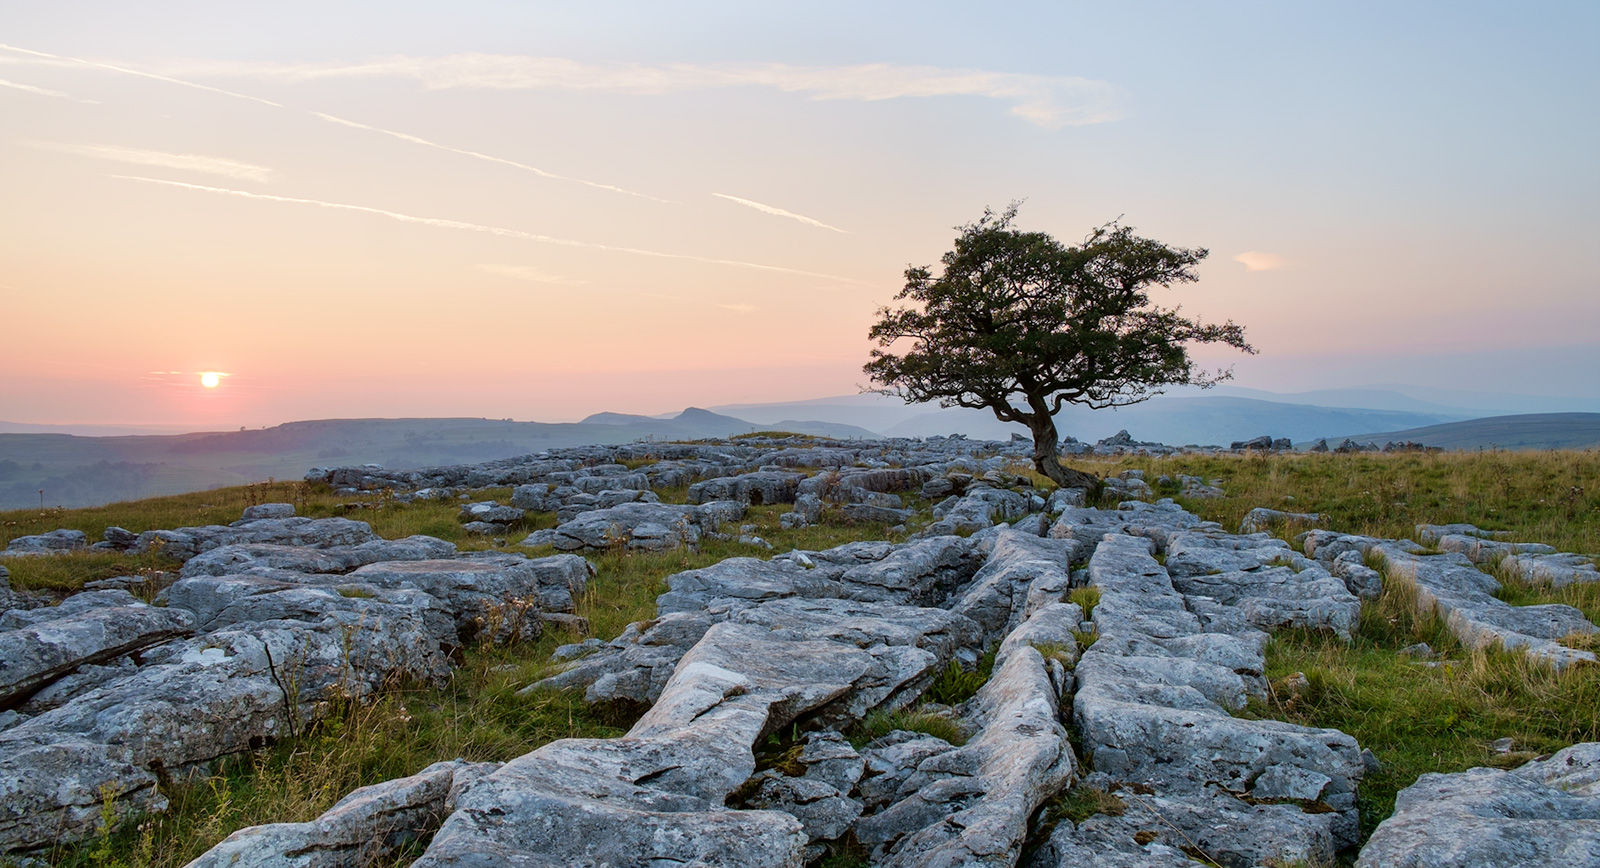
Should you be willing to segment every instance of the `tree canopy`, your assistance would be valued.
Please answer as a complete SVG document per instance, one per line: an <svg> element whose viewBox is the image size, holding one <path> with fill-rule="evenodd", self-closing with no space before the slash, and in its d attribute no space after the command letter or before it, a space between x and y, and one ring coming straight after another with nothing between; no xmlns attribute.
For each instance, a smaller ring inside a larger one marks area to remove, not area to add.
<svg viewBox="0 0 1600 868"><path fill-rule="evenodd" d="M1242 327L1231 322L1206 324L1151 302L1149 289L1197 281L1195 266L1209 254L1206 249L1173 247L1135 234L1133 228L1113 222L1095 229L1078 246L1066 246L1046 233L1017 231L1011 225L1019 207L1014 203L1001 213L987 210L977 222L961 227L953 248L942 256L943 273L936 276L928 266L907 268L905 286L896 296L905 306L881 309L869 335L878 345L864 369L881 392L913 401L991 410L1000 420L1025 424L1033 434L1036 469L1063 486L1098 488L1096 478L1060 465L1054 415L1068 403L1106 409L1145 401L1173 384L1208 386L1232 376L1230 371L1205 372L1187 354L1190 343L1223 343L1253 354ZM902 354L890 350L903 340L911 344Z"/></svg>

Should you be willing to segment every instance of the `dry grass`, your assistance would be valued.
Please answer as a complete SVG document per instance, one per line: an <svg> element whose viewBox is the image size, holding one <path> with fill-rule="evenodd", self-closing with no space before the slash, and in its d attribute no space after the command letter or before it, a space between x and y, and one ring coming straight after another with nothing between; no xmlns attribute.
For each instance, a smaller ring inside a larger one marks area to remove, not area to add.
<svg viewBox="0 0 1600 868"><path fill-rule="evenodd" d="M213 774L171 788L172 811L97 841L52 852L54 864L104 867L180 866L236 828L253 824L311 819L353 788L413 773L439 759L506 760L560 737L617 735L632 723L626 709L587 707L575 693L517 697L515 690L541 676L554 645L584 637L554 635L518 648L471 648L447 689L425 691L398 685L371 704L347 708L306 735L220 765ZM1361 806L1366 830L1391 812L1394 793L1425 771L1454 771L1475 765L1515 763L1578 741L1600 739L1600 673L1589 667L1558 673L1502 651L1466 654L1435 616L1419 614L1404 582L1390 582L1383 598L1366 606L1353 644L1319 634L1281 633L1269 647L1268 674L1275 682L1304 671L1309 687L1251 710L1255 714L1344 730L1375 751L1385 767L1363 785ZM1600 454L1589 452L1399 455L1129 458L1073 462L1105 477L1130 466L1143 469L1152 485L1160 474L1221 477L1228 497L1183 504L1230 529L1255 505L1327 513L1332 529L1392 537L1410 537L1414 524L1465 521L1573 551L1600 552ZM0 514L0 540L67 527L83 530L93 541L111 524L135 530L233 522L250 502L298 501L305 516L345 515L369 522L385 538L427 533L469 548L494 548L494 541L462 532L455 502L401 505L379 495L339 498L323 487L278 483L77 510L21 511ZM619 550L588 555L599 571L579 606L594 635L609 639L630 622L650 617L668 574L738 555L768 557L774 552L734 542L705 541L698 550L648 554ZM87 555L9 561L16 587L76 588L91 578L171 567L153 556ZM762 506L743 519L780 552L793 548L819 549L858 539L890 539L887 526L846 524L835 517L807 530L782 530L777 518L788 507ZM1600 615L1600 588L1549 589L1506 583L1505 599L1516 604L1561 601ZM949 736L949 720L906 713L871 721L873 727L940 729ZM1425 667L1396 652L1422 640L1457 662L1449 666ZM1059 810L1098 810L1099 797L1080 793ZM1506 735L1517 741L1517 754L1493 754L1487 743ZM549 514L532 516L508 549L528 530L554 524ZM829 857L837 865L857 864L861 853L847 848ZM508 500L509 488L474 494L474 499ZM664 500L682 502L687 489L661 492Z"/></svg>

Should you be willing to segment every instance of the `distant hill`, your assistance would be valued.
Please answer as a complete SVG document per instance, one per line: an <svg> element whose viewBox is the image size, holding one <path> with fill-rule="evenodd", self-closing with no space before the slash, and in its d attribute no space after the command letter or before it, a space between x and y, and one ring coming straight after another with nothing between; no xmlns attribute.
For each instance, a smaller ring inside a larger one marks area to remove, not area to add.
<svg viewBox="0 0 1600 868"><path fill-rule="evenodd" d="M603 413L579 423L546 423L464 418L438 419L355 419L294 422L262 429L170 435L94 436L0 433L0 510L40 506L42 488L44 505L78 507L275 479L298 479L312 466L372 463L402 469L491 460L565 446L731 436L771 427L693 407L670 419ZM840 423L786 421L782 429L832 438L873 437L873 431Z"/></svg>
<svg viewBox="0 0 1600 868"><path fill-rule="evenodd" d="M1100 440L1126 428L1136 439L1173 444L1224 444L1265 434L1295 440L1323 436L1330 431L1365 430L1372 431L1416 427L1457 420L1471 414L1462 411L1424 412L1356 407L1330 407L1190 392L1183 396L1160 396L1144 403L1113 410L1092 410L1069 406L1056 416L1059 433L1087 441ZM1005 439L1013 433L1028 435L1024 425L1000 422L989 411L939 407L935 404L910 405L881 395L865 394L788 403L732 405L712 408L760 423L798 416L860 426L891 436L921 437L937 434L961 433L974 438Z"/></svg>
<svg viewBox="0 0 1600 868"><path fill-rule="evenodd" d="M1361 443L1373 442L1379 445L1392 441L1408 441L1454 450L1499 448L1511 450L1534 449L1573 449L1600 448L1600 413L1549 413L1499 416L1394 431L1327 438L1330 446L1336 445L1347 437Z"/></svg>

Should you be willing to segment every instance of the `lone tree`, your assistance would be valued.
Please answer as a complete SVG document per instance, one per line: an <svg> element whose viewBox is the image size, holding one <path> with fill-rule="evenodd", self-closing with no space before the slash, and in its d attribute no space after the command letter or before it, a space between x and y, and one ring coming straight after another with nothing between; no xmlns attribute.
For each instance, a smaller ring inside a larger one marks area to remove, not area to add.
<svg viewBox="0 0 1600 868"><path fill-rule="evenodd" d="M1189 343L1223 343L1253 354L1240 325L1202 323L1151 303L1148 289L1198 280L1193 268L1209 254L1205 249L1178 248L1135 235L1132 228L1113 222L1095 229L1079 246L1067 247L1045 233L1012 230L1018 202L998 215L987 209L977 222L961 227L953 249L942 256L943 274L936 278L928 267L910 267L898 299L915 303L898 309L883 308L868 335L878 343L864 369L881 392L915 402L938 400L943 407L989 408L1001 421L1023 423L1032 431L1034 467L1062 487L1100 488L1096 476L1061 465L1054 416L1068 402L1098 409L1135 404L1160 393L1165 386L1184 384L1208 387L1231 376L1231 371L1198 371L1186 350ZM912 344L902 355L887 349L905 339Z"/></svg>

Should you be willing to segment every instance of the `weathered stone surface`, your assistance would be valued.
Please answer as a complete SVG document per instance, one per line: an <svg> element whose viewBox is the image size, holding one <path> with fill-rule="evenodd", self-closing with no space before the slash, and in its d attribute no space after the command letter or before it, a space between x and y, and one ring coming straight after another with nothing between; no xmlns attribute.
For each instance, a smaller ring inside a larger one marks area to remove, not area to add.
<svg viewBox="0 0 1600 868"><path fill-rule="evenodd" d="M899 524L905 522L915 515L914 511L898 508L861 503L850 503L841 506L841 514L848 519L855 521L885 524Z"/></svg>
<svg viewBox="0 0 1600 868"><path fill-rule="evenodd" d="M260 519L277 519L293 517L296 513L296 507L291 503L265 503L248 506L244 509L241 516L242 521L252 521Z"/></svg>
<svg viewBox="0 0 1600 868"><path fill-rule="evenodd" d="M1425 774L1397 796L1395 815L1381 823L1361 852L1357 865L1361 868L1475 868L1486 866L1516 866L1530 868L1600 865L1600 745L1591 742L1569 748L1542 762L1535 761L1512 771L1480 767L1456 774Z"/></svg>
<svg viewBox="0 0 1600 868"><path fill-rule="evenodd" d="M21 557L47 555L86 549L88 545L86 536L82 531L62 529L43 534L20 536L12 539L5 550L0 553L0 557Z"/></svg>
<svg viewBox="0 0 1600 868"><path fill-rule="evenodd" d="M1174 587L1183 594L1193 597L1206 597L1239 609L1247 622L1256 627L1270 631L1286 628L1329 629L1348 640L1360 616L1360 601L1343 583L1318 566L1310 565L1299 571L1285 566L1267 567L1249 571L1235 571L1214 575L1191 576L1174 579Z"/></svg>
<svg viewBox="0 0 1600 868"><path fill-rule="evenodd" d="M744 802L747 808L780 810L800 820L810 842L832 841L844 835L863 811L862 802L849 796L864 772L865 764L860 755L837 732L824 731L808 734L796 762L804 767L804 773L798 777L788 776L776 770L768 770L755 776L745 787L755 786L755 792Z"/></svg>
<svg viewBox="0 0 1600 868"><path fill-rule="evenodd" d="M983 728L966 746L925 759L901 788L913 791L887 808L857 823L857 839L872 848L879 864L893 866L961 866L981 864L1014 864L1027 836L1029 819L1042 801L1069 783L1077 768L1059 716L1058 689L1040 652L1028 644L1013 649L976 696L974 718Z"/></svg>
<svg viewBox="0 0 1600 868"><path fill-rule="evenodd" d="M1505 557L1499 561L1500 568L1512 576L1531 583L1548 583L1551 587L1559 588L1576 583L1589 583L1600 582L1600 573L1593 558L1573 553L1531 554L1516 553Z"/></svg>
<svg viewBox="0 0 1600 868"><path fill-rule="evenodd" d="M188 612L139 604L133 605L93 608L79 614L47 620L32 626L0 633L0 709L14 705L35 691L85 664L103 663L133 652L192 632L195 618Z"/></svg>
<svg viewBox="0 0 1600 868"><path fill-rule="evenodd" d="M1244 536L1210 532L1191 532L1175 534L1166 545L1166 569L1175 578L1239 571L1249 571L1276 564L1287 565L1305 560L1284 541L1260 532Z"/></svg>
<svg viewBox="0 0 1600 868"><path fill-rule="evenodd" d="M967 533L985 529L1003 521L1020 517L1028 513L1031 505L1029 497L1014 491L988 487L971 487L958 499L935 508L934 513L936 520L922 533L927 536Z"/></svg>
<svg viewBox="0 0 1600 868"><path fill-rule="evenodd" d="M1296 865L1334 864L1322 861L1336 846L1324 822L1291 804L1251 804L1217 789L1172 797L1126 786L1100 773L1089 776L1084 783L1110 791L1126 805L1121 816L1096 815L1077 825L1063 820L1024 868L1194 868L1196 857L1224 866Z"/></svg>
<svg viewBox="0 0 1600 868"><path fill-rule="evenodd" d="M1329 568L1331 573L1344 581L1348 590L1363 600L1374 600L1382 594L1383 582L1381 573L1365 565L1363 553L1356 551L1347 551L1334 558Z"/></svg>
<svg viewBox="0 0 1600 868"><path fill-rule="evenodd" d="M550 536L550 543L562 551L624 547L646 550L665 550L697 542L705 532L714 532L721 523L742 518L745 506L739 502L717 501L697 506L639 503L631 503L587 512L559 525Z"/></svg>
<svg viewBox="0 0 1600 868"><path fill-rule="evenodd" d="M343 518L314 519L301 517L243 520L228 526L185 527L174 530L147 531L140 534L134 546L135 551L144 552L158 547L163 554L185 561L201 553L226 545L249 543L264 543L322 548L337 546L355 546L378 539L367 523Z"/></svg>
<svg viewBox="0 0 1600 868"><path fill-rule="evenodd" d="M492 501L463 504L457 519L464 524L475 522L480 522L501 525L507 525L520 521L525 517L523 510L514 506L504 506Z"/></svg>
<svg viewBox="0 0 1600 868"><path fill-rule="evenodd" d="M95 664L81 664L70 673L50 683L27 698L15 711L31 717L60 707L78 696L119 678L136 674L137 667L128 655L108 661L103 665Z"/></svg>
<svg viewBox="0 0 1600 868"><path fill-rule="evenodd" d="M370 584L386 588L416 588L442 601L453 616L462 642L481 635L496 641L536 638L540 631L539 612L575 612L575 597L582 595L593 569L583 558L569 554L530 560L519 555L494 555L485 557L377 563L362 567L344 577L347 582Z"/></svg>
<svg viewBox="0 0 1600 868"><path fill-rule="evenodd" d="M1416 584L1418 606L1425 611L1439 611L1455 635L1469 648L1485 648L1498 643L1509 649L1520 649L1559 668L1580 662L1596 662L1595 653L1567 647L1556 641L1570 634L1600 632L1577 608L1556 604L1514 607L1492 595L1501 589L1498 581L1478 569L1466 556L1455 552L1429 556L1413 554L1405 547L1385 542L1371 548L1382 556L1389 581L1402 580Z"/></svg>
<svg viewBox="0 0 1600 868"><path fill-rule="evenodd" d="M1444 525L1418 524L1415 529L1417 539L1425 546L1436 546L1445 535L1467 536L1487 540L1508 540L1511 534L1501 531L1488 531L1466 523L1454 523Z"/></svg>
<svg viewBox="0 0 1600 868"><path fill-rule="evenodd" d="M41 606L30 609L13 609L0 614L0 631L18 630L63 618L75 617L99 608L141 605L141 601L124 589L106 589L81 592L70 596L53 606Z"/></svg>
<svg viewBox="0 0 1600 868"><path fill-rule="evenodd" d="M688 503L695 504L730 500L753 505L788 503L794 503L801 480L806 478L806 474L775 471L763 471L707 480L690 485L687 494Z"/></svg>
<svg viewBox="0 0 1600 868"><path fill-rule="evenodd" d="M329 588L296 588L239 600L271 620L168 643L146 651L138 673L114 680L0 732L0 852L35 848L92 834L100 825L104 791L116 790L113 821L166 807L155 785L158 776L249 749L298 729L316 718L334 695L361 698L396 677L440 684L450 669L437 635L431 633L414 591L369 590L373 597L344 597Z"/></svg>
<svg viewBox="0 0 1600 868"><path fill-rule="evenodd" d="M271 824L240 829L193 861L186 868L359 868L394 855L400 848L433 832L454 807L457 799L498 768L498 764L457 761L438 762L411 776L357 789L311 822Z"/></svg>
<svg viewBox="0 0 1600 868"><path fill-rule="evenodd" d="M180 576L222 575L265 570L285 570L304 573L344 573L365 565L383 562L442 559L456 556L456 547L449 542L428 536L415 535L397 540L379 539L353 546L338 546L321 548L264 543L230 544L213 549L189 559L180 572Z"/></svg>
<svg viewBox="0 0 1600 868"><path fill-rule="evenodd" d="M680 661L657 701L622 740L560 740L511 762L463 799L416 866L527 864L652 864L652 860L712 865L801 866L809 838L800 822L784 812L727 811L726 798L754 772L753 743L766 733L784 727L802 715L827 716L830 707L851 718L893 699L902 685L925 676L938 659L934 654L911 646L859 645L826 638L797 638L771 625L727 622L712 625Z"/></svg>
<svg viewBox="0 0 1600 868"><path fill-rule="evenodd" d="M1101 636L1076 666L1075 723L1096 771L1150 789L1165 805L1163 815L1190 817L1174 824L1210 841L1199 846L1214 854L1226 854L1225 864L1252 865L1265 858L1331 859L1336 850L1357 840L1354 789L1364 771L1359 746L1346 734L1271 721L1235 719L1226 712L1260 690L1264 636L1245 617L1227 617L1228 606L1211 598L1185 596L1152 555L1153 540L1110 534L1101 541L1089 563L1089 581L1102 592L1092 617ZM1323 806L1308 814L1295 805L1249 806L1240 797L1267 799L1254 793L1258 786L1280 799L1285 791L1309 792L1311 780L1321 783L1305 806ZM1097 817L1058 841L1066 851L1083 844ZM1244 824L1223 839L1215 832L1237 821ZM1218 581L1221 576L1193 576L1178 581ZM1169 834L1162 843L1178 846Z"/></svg>
<svg viewBox="0 0 1600 868"><path fill-rule="evenodd" d="M987 560L974 576L964 594L954 601L951 608L977 622L985 632L985 643L998 640L1008 634L1045 604L1061 601L1069 588L1068 568L1080 547L1074 540L1047 539L1011 528L1003 528L995 540Z"/></svg>
<svg viewBox="0 0 1600 868"><path fill-rule="evenodd" d="M868 697L878 704L895 694L923 687L930 673L979 641L978 627L963 616L944 610L869 603L829 598L779 598L760 605L731 608L719 606L716 615L702 610L668 613L655 621L631 625L614 641L577 661L573 666L527 689L586 687L586 699L592 702L619 699L645 703L656 701L682 656L702 638L711 625L730 617L737 623L759 626L775 638L821 638L867 649L877 646L923 649L927 655L900 654L893 665L907 668L881 696Z"/></svg>

